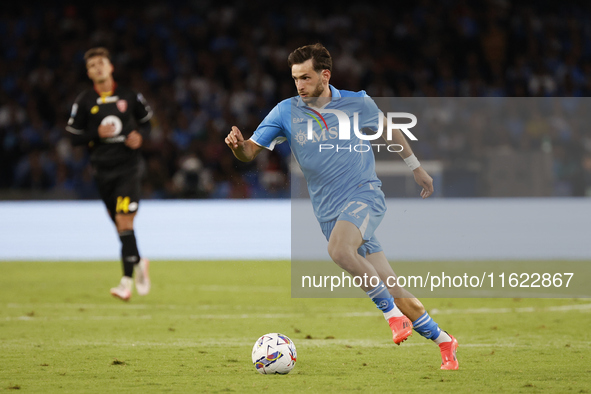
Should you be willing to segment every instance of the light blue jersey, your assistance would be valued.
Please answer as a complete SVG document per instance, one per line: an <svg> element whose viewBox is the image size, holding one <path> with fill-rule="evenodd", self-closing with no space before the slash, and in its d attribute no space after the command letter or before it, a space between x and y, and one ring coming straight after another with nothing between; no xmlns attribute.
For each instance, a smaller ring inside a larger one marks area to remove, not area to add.
<svg viewBox="0 0 591 394"><path fill-rule="evenodd" d="M358 129L377 131L380 112L374 101L363 91L357 92L338 90L331 86L332 97L331 102L320 108L306 106L299 96L284 100L274 107L253 134L251 140L262 147L272 150L277 143L288 142L307 182L308 190L314 208L314 212L319 222L336 220L349 198L360 186L371 182L377 189L382 185L375 172L375 160L370 141L361 140L354 132L354 113L358 114ZM348 116L350 127L350 139L339 139L339 119L335 113L325 112L337 109ZM310 134L308 123L311 119L312 129Z"/></svg>

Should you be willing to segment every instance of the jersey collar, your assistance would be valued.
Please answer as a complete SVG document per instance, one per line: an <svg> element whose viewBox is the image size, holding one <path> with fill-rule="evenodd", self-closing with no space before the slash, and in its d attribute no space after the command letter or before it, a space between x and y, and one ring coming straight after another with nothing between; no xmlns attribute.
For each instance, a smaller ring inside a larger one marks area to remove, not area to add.
<svg viewBox="0 0 591 394"><path fill-rule="evenodd" d="M332 98L331 101L330 101L321 108L323 108L325 107L332 102L332 99L338 98L342 98L341 97L340 91L335 88L331 85L329 83L329 87L331 90ZM305 107L308 105L307 104L303 102L302 98L298 96L298 100L297 105L299 107Z"/></svg>
<svg viewBox="0 0 591 394"><path fill-rule="evenodd" d="M93 88L95 91L99 96L100 97L107 97L113 95L117 88L117 84L113 79L113 86L112 91L108 92L101 92L97 89L96 85L93 85Z"/></svg>

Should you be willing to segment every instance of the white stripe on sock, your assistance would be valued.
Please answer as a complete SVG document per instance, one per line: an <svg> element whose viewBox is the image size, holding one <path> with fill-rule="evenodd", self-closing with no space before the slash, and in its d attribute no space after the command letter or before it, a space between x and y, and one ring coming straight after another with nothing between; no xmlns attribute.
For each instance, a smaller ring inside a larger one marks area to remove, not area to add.
<svg viewBox="0 0 591 394"><path fill-rule="evenodd" d="M418 319L413 323L413 327L418 327L422 325L427 322L430 317L431 316L427 315Z"/></svg>
<svg viewBox="0 0 591 394"><path fill-rule="evenodd" d="M385 287L385 286L382 281L377 287L367 292L368 296L371 298L372 298L378 293L382 291Z"/></svg>

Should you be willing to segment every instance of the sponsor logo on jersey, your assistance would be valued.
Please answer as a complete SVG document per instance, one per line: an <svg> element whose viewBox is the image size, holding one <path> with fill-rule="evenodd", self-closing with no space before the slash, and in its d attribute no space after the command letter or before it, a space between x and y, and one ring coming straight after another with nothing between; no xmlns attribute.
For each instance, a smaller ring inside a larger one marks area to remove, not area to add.
<svg viewBox="0 0 591 394"><path fill-rule="evenodd" d="M98 97L96 101L97 101L97 104L101 104L114 103L118 101L120 97L116 96L110 96L108 97Z"/></svg>
<svg viewBox="0 0 591 394"><path fill-rule="evenodd" d="M119 111L122 113L126 112L128 106L127 101L122 99L123 100L118 100L116 103L116 105Z"/></svg>
<svg viewBox="0 0 591 394"><path fill-rule="evenodd" d="M302 146L306 143L307 140L306 135L303 131L300 130L295 136L295 140Z"/></svg>
<svg viewBox="0 0 591 394"><path fill-rule="evenodd" d="M119 135L119 136L104 138L106 139L102 139L103 142L108 143L117 143L124 142L126 139L127 138L123 135Z"/></svg>
<svg viewBox="0 0 591 394"><path fill-rule="evenodd" d="M116 116L112 115L108 115L110 116L106 116L101 122L101 126L102 125L114 124L115 130L112 138L119 135L121 133L122 129L122 122L120 118Z"/></svg>

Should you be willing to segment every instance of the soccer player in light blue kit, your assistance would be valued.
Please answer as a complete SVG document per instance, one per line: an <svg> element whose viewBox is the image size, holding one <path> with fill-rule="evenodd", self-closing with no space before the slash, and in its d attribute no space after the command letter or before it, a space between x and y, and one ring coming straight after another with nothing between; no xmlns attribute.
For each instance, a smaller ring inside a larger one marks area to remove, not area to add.
<svg viewBox="0 0 591 394"><path fill-rule="evenodd" d="M263 149L272 150L276 144L287 140L306 179L315 214L328 241L328 252L335 263L355 277L379 277L379 283L374 287L364 282L361 286L384 315L392 330L394 343L399 344L408 338L414 330L439 345L442 357L441 369L450 370L459 369L456 354L457 340L439 327L428 314L420 301L402 287L386 287L387 278L395 275L374 233L386 211L384 195L380 188L381 183L375 172L375 158L369 144L355 133L349 139L336 139L339 122L337 114L347 114L353 126L354 112L358 113L358 130L369 128L375 132L380 125L377 106L364 91L356 92L335 89L329 82L332 69L332 60L328 51L319 43L298 48L288 56L288 61L299 96L283 100L268 114L249 140L245 140L240 130L235 125L224 141L238 159L245 162L253 160ZM417 183L422 187L421 198L427 198L433 193L433 180L421 166L400 130L393 130L392 142L404 148L399 153L412 170ZM313 119L320 131L315 130L308 134L308 119Z"/></svg>

